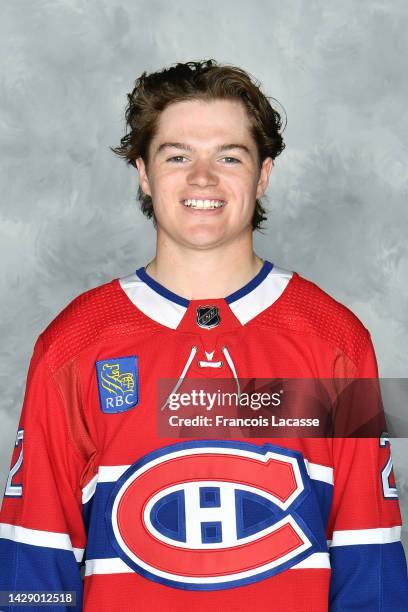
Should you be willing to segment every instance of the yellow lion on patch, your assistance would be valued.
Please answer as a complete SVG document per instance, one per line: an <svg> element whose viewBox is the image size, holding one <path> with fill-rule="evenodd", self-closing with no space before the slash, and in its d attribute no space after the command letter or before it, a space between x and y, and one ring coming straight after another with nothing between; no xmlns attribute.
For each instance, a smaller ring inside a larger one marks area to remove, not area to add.
<svg viewBox="0 0 408 612"><path fill-rule="evenodd" d="M122 394L128 391L134 391L134 375L130 372L120 373L120 364L109 364L105 363L102 367L101 372L102 387L110 393L117 395L118 394Z"/></svg>

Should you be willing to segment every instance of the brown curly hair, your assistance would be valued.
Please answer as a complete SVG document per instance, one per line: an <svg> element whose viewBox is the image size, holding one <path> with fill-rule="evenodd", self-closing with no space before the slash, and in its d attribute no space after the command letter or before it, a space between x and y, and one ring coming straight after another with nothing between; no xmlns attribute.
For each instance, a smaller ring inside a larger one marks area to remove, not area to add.
<svg viewBox="0 0 408 612"><path fill-rule="evenodd" d="M230 65L221 65L212 59L195 62L177 63L168 68L149 74L145 72L136 80L133 91L127 94L128 102L125 113L127 129L119 147L110 147L113 152L127 160L128 164L136 167L135 159L141 156L147 167L149 146L156 133L159 114L170 104L178 101L225 99L240 100L245 105L250 121L252 135L257 146L260 168L265 157L271 157L273 161L285 148L281 133L282 122L279 112L269 102L276 99L265 96L260 89L260 83L241 68ZM142 211L156 226L152 198L144 193L139 185L137 196ZM268 217L261 203L257 198L252 221L253 230L262 228L261 224Z"/></svg>

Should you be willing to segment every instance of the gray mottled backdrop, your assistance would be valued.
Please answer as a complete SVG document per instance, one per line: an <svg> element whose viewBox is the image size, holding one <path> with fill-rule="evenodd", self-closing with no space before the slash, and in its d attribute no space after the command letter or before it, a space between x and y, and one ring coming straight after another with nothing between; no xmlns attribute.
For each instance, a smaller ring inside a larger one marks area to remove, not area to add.
<svg viewBox="0 0 408 612"><path fill-rule="evenodd" d="M256 237L257 252L282 266L297 270L351 308L371 331L382 377L407 377L406 348L408 344L407 181L407 148L408 132L406 62L408 54L408 6L406 0L276 1L209 0L203 2L152 0L18 0L2 3L0 33L1 78L0 82L1 214L0 266L2 271L0 483L5 482L20 409L28 363L35 339L53 317L78 293L135 269L154 254L154 232L135 205L137 174L111 153L108 146L117 144L122 134L126 94L142 71L154 70L177 61L211 57L246 68L262 82L265 91L283 104L289 117L285 137L287 147L274 168L268 194L269 220L267 233ZM404 517L408 521L408 447L404 439L391 443ZM405 525L404 538L407 547L408 533Z"/></svg>

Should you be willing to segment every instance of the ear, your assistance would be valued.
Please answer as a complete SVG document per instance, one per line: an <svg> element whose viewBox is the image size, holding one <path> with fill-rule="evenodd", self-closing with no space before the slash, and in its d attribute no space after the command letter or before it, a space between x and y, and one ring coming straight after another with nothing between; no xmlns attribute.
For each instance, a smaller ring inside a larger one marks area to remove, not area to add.
<svg viewBox="0 0 408 612"><path fill-rule="evenodd" d="M257 199L263 196L268 186L270 173L271 173L273 165L273 161L271 157L267 157L263 161L257 186L256 197Z"/></svg>
<svg viewBox="0 0 408 612"><path fill-rule="evenodd" d="M142 157L139 157L134 160L139 174L139 180L140 186L143 192L147 195L151 196L151 192L145 163Z"/></svg>

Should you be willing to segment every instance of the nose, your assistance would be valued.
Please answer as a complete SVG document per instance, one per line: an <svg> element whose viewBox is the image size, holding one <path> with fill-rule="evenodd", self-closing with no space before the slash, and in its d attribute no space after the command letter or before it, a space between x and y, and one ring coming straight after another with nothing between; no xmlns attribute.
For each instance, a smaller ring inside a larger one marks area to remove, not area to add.
<svg viewBox="0 0 408 612"><path fill-rule="evenodd" d="M189 185L197 185L201 187L204 187L208 185L218 185L218 177L212 166L210 161L202 160L196 160L194 164L190 168L187 178Z"/></svg>

